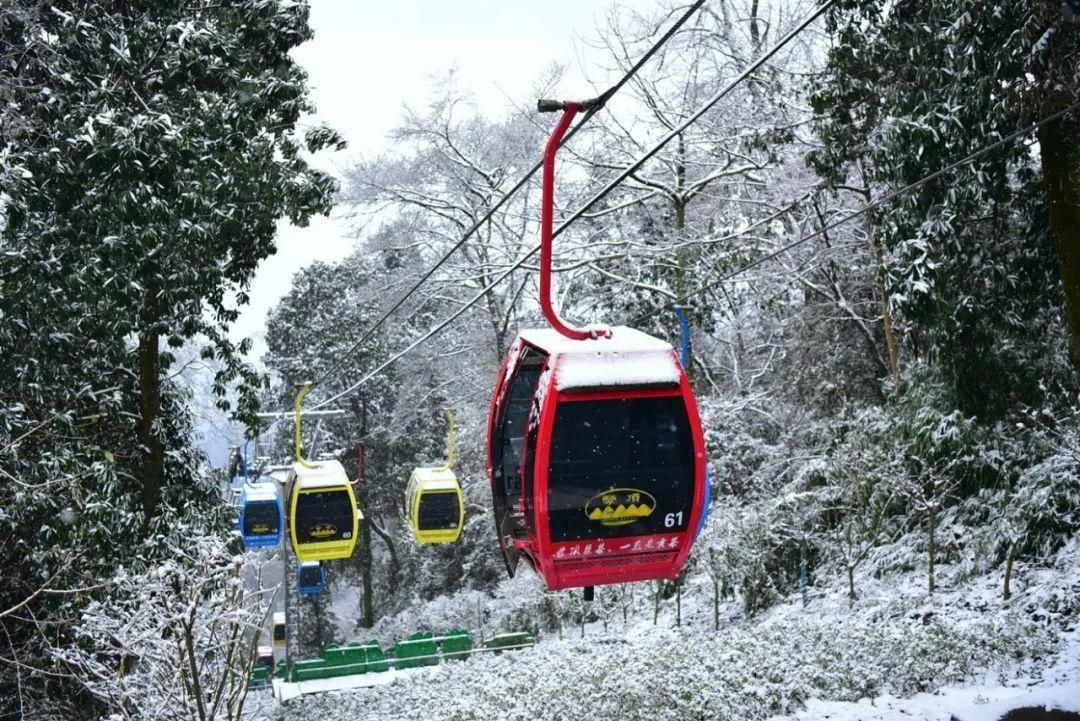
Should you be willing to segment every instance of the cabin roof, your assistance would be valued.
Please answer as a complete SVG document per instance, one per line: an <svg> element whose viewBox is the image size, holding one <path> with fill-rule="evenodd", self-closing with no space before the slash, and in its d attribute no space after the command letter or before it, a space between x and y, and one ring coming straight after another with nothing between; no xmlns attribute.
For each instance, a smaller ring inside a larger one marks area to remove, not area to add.
<svg viewBox="0 0 1080 721"><path fill-rule="evenodd" d="M437 467L418 467L414 469L413 476L421 483L424 491L455 490L458 486L456 475L453 470L444 466Z"/></svg>
<svg viewBox="0 0 1080 721"><path fill-rule="evenodd" d="M298 482L302 482L305 489L312 488L339 487L351 483L340 461L332 460L317 462L314 468L309 468L297 462L292 465L292 472Z"/></svg>
<svg viewBox="0 0 1080 721"><path fill-rule="evenodd" d="M678 386L682 377L682 370L671 344L630 327L618 326L612 328L611 338L573 340L563 336L553 329L528 330L521 333L522 339L552 355L555 387L560 390L613 387L656 386Z"/></svg>
<svg viewBox="0 0 1080 721"><path fill-rule="evenodd" d="M245 485L243 494L246 501L277 501L278 495L276 484L272 483L257 483Z"/></svg>

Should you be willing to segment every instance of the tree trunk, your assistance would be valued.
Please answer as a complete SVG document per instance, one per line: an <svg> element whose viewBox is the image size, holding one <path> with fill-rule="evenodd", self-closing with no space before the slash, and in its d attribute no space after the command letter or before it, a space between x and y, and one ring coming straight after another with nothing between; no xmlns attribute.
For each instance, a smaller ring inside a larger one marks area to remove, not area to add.
<svg viewBox="0 0 1080 721"><path fill-rule="evenodd" d="M653 622L654 626L658 624L658 618L660 610L662 587L663 581L657 581L655 586L654 601L654 607Z"/></svg>
<svg viewBox="0 0 1080 721"><path fill-rule="evenodd" d="M1003 600L1008 601L1011 597L1011 580L1016 552L1016 545L1014 541L1010 545L1007 557L1006 564L1003 587Z"/></svg>
<svg viewBox="0 0 1080 721"><path fill-rule="evenodd" d="M928 512L928 564L929 568L928 589L930 594L934 593L936 589L935 567L936 555L936 517L935 506L932 502L929 507Z"/></svg>
<svg viewBox="0 0 1080 721"><path fill-rule="evenodd" d="M361 564L362 586L362 606L361 627L371 629L374 623L373 600L372 565L371 544L371 525L368 519L367 503L366 498L367 494L366 490L360 490L360 496L361 500L359 505L364 516L364 520L361 525Z"/></svg>
<svg viewBox="0 0 1080 721"><path fill-rule="evenodd" d="M852 565L847 565L848 590L849 606L853 606L856 599L854 576L855 567Z"/></svg>
<svg viewBox="0 0 1080 721"><path fill-rule="evenodd" d="M359 494L358 504L364 517L361 526L361 540L362 609L361 624L362 628L372 628L374 624L371 540L371 525L369 521L369 510L367 486L363 479L363 447L362 440L357 443L357 482ZM366 438L368 433L367 394L362 394L360 398L360 439Z"/></svg>
<svg viewBox="0 0 1080 721"><path fill-rule="evenodd" d="M750 31L753 48L754 58L759 57L761 49L761 35L758 22L758 16L759 0L753 0L750 13Z"/></svg>
<svg viewBox="0 0 1080 721"><path fill-rule="evenodd" d="M365 519L365 526L369 526L380 538L385 544L389 552L391 559L391 572L388 584L388 590L391 595L396 591L398 574L400 569L400 565L393 539L382 529L376 524L373 519Z"/></svg>
<svg viewBox="0 0 1080 721"><path fill-rule="evenodd" d="M713 599L714 621L714 630L719 631L720 609L720 584L718 580L714 578L713 581L713 587L714 595Z"/></svg>
<svg viewBox="0 0 1080 721"><path fill-rule="evenodd" d="M806 553L806 545L804 540L800 544L800 586L803 609L808 606L808 571Z"/></svg>
<svg viewBox="0 0 1080 721"><path fill-rule="evenodd" d="M682 579L681 576L676 579L676 627L681 627L681 599Z"/></svg>
<svg viewBox="0 0 1080 721"><path fill-rule="evenodd" d="M1044 185L1051 233L1060 258L1060 272L1065 294L1065 312L1071 340L1070 355L1074 366L1080 368L1080 141L1080 120L1075 111L1043 127L1039 135Z"/></svg>
<svg viewBox="0 0 1080 721"><path fill-rule="evenodd" d="M687 199L684 193L686 181L685 152L685 143L681 133L677 136L676 163L676 194L673 202L676 251L676 262L675 291L676 297L680 302L685 298L688 292L686 285L686 254L689 250L682 245L684 235L687 203Z"/></svg>
<svg viewBox="0 0 1080 721"><path fill-rule="evenodd" d="M890 303L891 296L883 275L878 282L879 291L881 295L881 300L883 320L883 328L889 359L890 369L895 389L899 391L900 383L899 350L891 314ZM872 241L878 267L884 269L884 264L883 254L879 245L876 241Z"/></svg>
<svg viewBox="0 0 1080 721"><path fill-rule="evenodd" d="M159 335L152 331L144 331L139 335L138 355L140 394L140 417L138 425L139 441L143 448L142 499L145 527L157 515L164 475L164 445L154 430L160 411L160 376Z"/></svg>

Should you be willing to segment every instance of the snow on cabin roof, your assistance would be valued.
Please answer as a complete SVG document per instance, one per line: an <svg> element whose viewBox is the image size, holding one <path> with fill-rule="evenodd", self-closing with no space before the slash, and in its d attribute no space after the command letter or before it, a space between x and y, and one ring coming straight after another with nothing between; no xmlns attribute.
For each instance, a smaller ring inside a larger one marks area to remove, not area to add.
<svg viewBox="0 0 1080 721"><path fill-rule="evenodd" d="M337 487L350 483L347 475L340 462L332 460L316 462L315 468L309 468L297 462L292 465L292 472L298 480L303 482L304 488Z"/></svg>
<svg viewBox="0 0 1080 721"><path fill-rule="evenodd" d="M562 390L589 388L667 385L679 385L682 371L671 344L626 326L612 327L611 338L572 340L551 329L522 331L521 337L527 342L557 356L554 367L555 388Z"/></svg>
<svg viewBox="0 0 1080 721"><path fill-rule="evenodd" d="M259 483L246 485L244 489L244 496L246 500L251 501L277 500L278 496L276 484L272 483Z"/></svg>
<svg viewBox="0 0 1080 721"><path fill-rule="evenodd" d="M671 345L666 342L635 329L624 326L611 327L611 337L579 341L568 338L551 328L523 330L520 335L524 340L550 353L567 354L622 353L642 351L657 351L672 350Z"/></svg>
<svg viewBox="0 0 1080 721"><path fill-rule="evenodd" d="M424 491L455 490L458 486L456 476L452 470L444 466L442 467L418 467L414 469L413 474L424 487Z"/></svg>

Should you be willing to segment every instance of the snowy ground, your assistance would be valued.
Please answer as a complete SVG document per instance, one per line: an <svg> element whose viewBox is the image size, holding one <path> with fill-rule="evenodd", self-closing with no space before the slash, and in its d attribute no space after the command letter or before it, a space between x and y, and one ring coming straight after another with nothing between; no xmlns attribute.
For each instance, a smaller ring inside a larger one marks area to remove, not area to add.
<svg viewBox="0 0 1080 721"><path fill-rule="evenodd" d="M928 598L923 574L860 580L860 601L850 609L840 587L834 592L818 591L805 611L795 598L752 620L740 619L734 606L724 607L726 624L718 633L711 630L711 601L704 585L687 589L682 628L673 628L669 607L655 627L645 598L625 627L619 617L604 635L599 624L589 625L584 639L546 639L534 649L448 664L442 674L400 680L380 687L307 696L280 706L262 694L250 704L255 718L287 721L444 720L523 721L574 719L674 721L685 719L864 720L897 721L914 719L976 721L996 718L1008 708L1044 704L1080 710L1080 638L1076 629L1080 606L1080 542L1074 542L1049 569L1020 568L1013 600L1002 603L998 573L962 583L943 569L944 590ZM435 610L440 613L452 599L440 599Z"/></svg>
<svg viewBox="0 0 1080 721"><path fill-rule="evenodd" d="M996 721L1010 710L1020 708L1062 709L1080 714L1080 634L1074 631L1065 638L1056 660L1040 673L1033 676L1022 676L1008 685L998 684L991 673L987 683L946 687L932 693L921 693L909 698L896 697L888 694L853 702L810 700L804 710L789 716L775 717L770 721L913 721Z"/></svg>

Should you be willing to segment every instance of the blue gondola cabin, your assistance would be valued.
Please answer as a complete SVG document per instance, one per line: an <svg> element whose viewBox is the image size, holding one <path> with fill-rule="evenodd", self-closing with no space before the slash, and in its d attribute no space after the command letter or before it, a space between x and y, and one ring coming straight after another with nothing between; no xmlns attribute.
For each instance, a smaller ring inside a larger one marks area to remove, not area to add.
<svg viewBox="0 0 1080 721"><path fill-rule="evenodd" d="M284 526L284 516L283 505L275 483L259 483L252 485L245 485L240 504L239 526L245 548L271 547L281 545Z"/></svg>
<svg viewBox="0 0 1080 721"><path fill-rule="evenodd" d="M318 595L322 593L325 587L326 581L325 568L321 562L303 562L298 565L298 590L299 594L305 596Z"/></svg>

